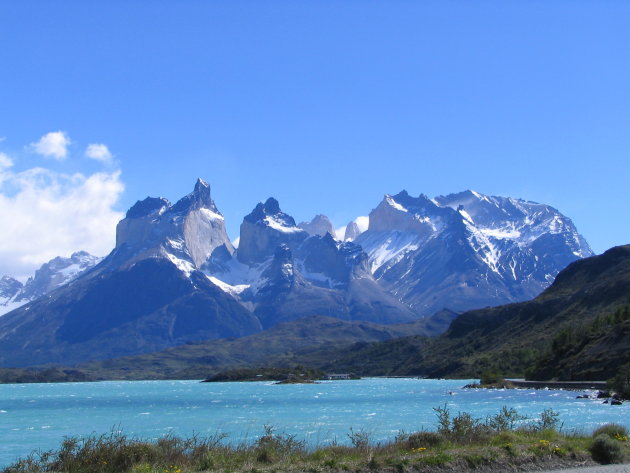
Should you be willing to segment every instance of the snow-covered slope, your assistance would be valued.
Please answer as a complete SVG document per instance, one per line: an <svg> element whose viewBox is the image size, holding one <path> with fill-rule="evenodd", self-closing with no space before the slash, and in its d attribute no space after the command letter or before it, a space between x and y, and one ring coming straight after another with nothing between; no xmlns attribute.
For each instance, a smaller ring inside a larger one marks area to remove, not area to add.
<svg viewBox="0 0 630 473"><path fill-rule="evenodd" d="M12 277L8 276L3 276L0 280L0 315L8 312L24 304L15 301L16 296L23 288L23 284Z"/></svg>
<svg viewBox="0 0 630 473"><path fill-rule="evenodd" d="M552 282L556 274L574 260L592 255L591 249L570 220L555 209L547 205L510 198L485 196L472 190L431 199L424 195L413 197L404 191L395 195L386 195L380 204L370 213L369 229L354 240L369 254L370 268L376 279L419 313L429 315L444 307L455 310L463 310L486 305L494 305L528 299L537 295Z"/></svg>
<svg viewBox="0 0 630 473"><path fill-rule="evenodd" d="M327 218L315 218L324 225L305 226L314 233L323 233L311 235L295 224L294 219L282 211L277 200L270 198L264 203L259 203L250 214L245 217L240 228L239 246L233 258L227 261L220 267L205 267L204 271L213 283L238 299L258 317L264 328L280 322L310 315L330 315L341 318L367 320L385 323L403 322L415 319L415 314L376 283L367 266L367 256L359 246L349 242L343 243L334 239L330 231L332 224L326 224Z"/></svg>
<svg viewBox="0 0 630 473"><path fill-rule="evenodd" d="M4 314L38 298L57 288L69 283L85 271L95 266L102 258L91 255L84 251L74 252L70 257L57 257L44 264L36 271L34 276L29 278L24 284L8 276L4 276L0 281L0 315Z"/></svg>

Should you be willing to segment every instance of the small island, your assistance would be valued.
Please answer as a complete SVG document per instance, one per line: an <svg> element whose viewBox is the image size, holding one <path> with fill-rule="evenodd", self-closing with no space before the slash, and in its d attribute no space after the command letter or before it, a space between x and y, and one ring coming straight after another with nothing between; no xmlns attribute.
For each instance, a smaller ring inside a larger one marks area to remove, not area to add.
<svg viewBox="0 0 630 473"><path fill-rule="evenodd" d="M203 382L223 382L246 381L275 381L279 384L308 384L315 383L316 380L324 379L326 374L319 369L307 368L300 366L290 368L273 368L269 367L253 368L239 368L222 371L205 379Z"/></svg>

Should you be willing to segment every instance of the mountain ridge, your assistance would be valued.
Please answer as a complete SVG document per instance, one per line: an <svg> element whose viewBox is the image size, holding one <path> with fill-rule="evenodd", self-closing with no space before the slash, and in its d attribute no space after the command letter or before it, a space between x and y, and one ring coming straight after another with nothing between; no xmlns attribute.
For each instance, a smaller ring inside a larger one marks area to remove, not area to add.
<svg viewBox="0 0 630 473"><path fill-rule="evenodd" d="M306 316L326 315L349 321L369 321L380 324L410 323L446 308L459 310L523 298L526 291L512 293L508 290L525 286L526 279L507 285L504 274L516 274L516 267L499 271L500 265L488 266L488 255L502 244L510 251L496 251L496 262L505 254L522 257L518 264L531 270L529 292L542 289L549 280L539 275L555 271L560 261L580 258L579 251L591 252L570 221L549 206L466 192L436 199L410 196L407 192L386 196L370 215L368 229L352 241L337 241L330 231L310 233L299 227L273 196L258 204L243 219L238 249L231 244L225 229L225 220L212 198L210 185L199 178L192 192L171 205L167 199L150 197L135 203L117 225L116 248L98 264L78 276L71 284L55 289L33 302L0 318L0 364L31 365L45 360L63 364L144 353L209 338L241 337ZM474 217L485 223L485 241L475 233ZM542 247L520 252L519 243ZM313 219L328 228L327 219L320 215ZM552 234L552 242L538 241ZM8 280L3 280L7 288L15 284ZM522 234L528 239L525 243L517 239ZM463 197L476 200L462 204ZM551 259L545 254L562 255Z"/></svg>
<svg viewBox="0 0 630 473"><path fill-rule="evenodd" d="M366 374L410 375L432 377L479 377L487 371L510 377L523 377L528 370L529 376L575 380L607 379L629 361L630 332L627 315L630 310L630 244L613 248L600 255L576 261L563 270L552 285L537 297L529 301L464 312L455 319L445 333L434 339L410 337L374 344L338 360L338 368Z"/></svg>

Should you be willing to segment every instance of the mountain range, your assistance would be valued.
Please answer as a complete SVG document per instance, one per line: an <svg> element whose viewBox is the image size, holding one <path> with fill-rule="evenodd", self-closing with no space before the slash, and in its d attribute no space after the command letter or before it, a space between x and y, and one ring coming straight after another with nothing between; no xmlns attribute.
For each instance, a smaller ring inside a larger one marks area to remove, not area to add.
<svg viewBox="0 0 630 473"><path fill-rule="evenodd" d="M74 252L70 257L57 257L42 265L24 284L10 276L3 276L0 280L0 315L1 315L36 299L72 281L86 270L96 265L102 258L93 256L84 251Z"/></svg>
<svg viewBox="0 0 630 473"><path fill-rule="evenodd" d="M48 363L67 364L152 352L179 345L210 339L244 337L276 325L309 316L329 316L348 321L365 321L382 325L411 323L448 307L451 319L462 310L529 299L541 292L568 263L593 254L568 218L549 206L511 198L485 196L472 191L433 198L409 196L407 192L386 196L369 215L369 226L364 233L354 221L347 226L343 241L332 236L330 220L321 215L297 225L273 197L261 202L242 221L237 249L227 236L224 218L213 200L208 183L198 179L193 192L173 204L163 198L148 197L131 207L116 228L116 248L98 264L88 266L70 282L48 288L46 295L0 317L0 365L24 366ZM8 293L18 286L6 277L0 287Z"/></svg>
<svg viewBox="0 0 630 473"><path fill-rule="evenodd" d="M435 338L412 336L371 344L333 356L336 369L371 375L386 375L477 378L487 371L504 376L521 377L526 373L530 379L592 380L605 380L614 376L623 365L630 363L630 245L613 248L600 255L573 262L559 274L552 285L536 298L524 302L468 311L456 318L445 333Z"/></svg>

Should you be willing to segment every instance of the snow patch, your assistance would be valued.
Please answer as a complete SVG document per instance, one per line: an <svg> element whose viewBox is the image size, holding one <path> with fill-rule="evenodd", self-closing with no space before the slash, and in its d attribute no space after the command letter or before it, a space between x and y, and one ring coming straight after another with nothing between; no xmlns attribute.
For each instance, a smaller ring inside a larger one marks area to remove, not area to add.
<svg viewBox="0 0 630 473"><path fill-rule="evenodd" d="M379 268L385 264L399 261L406 253L417 250L427 239L414 232L408 232L392 231L390 232L370 232L366 233L359 243L369 257L370 269L372 273L376 272Z"/></svg>
<svg viewBox="0 0 630 473"><path fill-rule="evenodd" d="M296 226L287 226L281 221L274 219L273 216L268 216L263 220L269 227L281 232L286 233L295 233L302 232L305 231Z"/></svg>
<svg viewBox="0 0 630 473"><path fill-rule="evenodd" d="M30 301L23 299L19 301L15 301L11 300L3 304L0 304L0 316L4 315L24 305Z"/></svg>
<svg viewBox="0 0 630 473"><path fill-rule="evenodd" d="M240 262L234 257L224 265L225 269L219 272L212 272L204 271L206 276L214 278L226 285L235 288L242 288L243 291L248 288L252 290L254 294L258 292L258 289L266 284L267 280L261 276L271 262L271 258L257 265L249 266Z"/></svg>
<svg viewBox="0 0 630 473"><path fill-rule="evenodd" d="M205 208L198 209L202 214L205 217L210 220L219 220L223 221L224 220L224 216L209 209Z"/></svg>
<svg viewBox="0 0 630 473"><path fill-rule="evenodd" d="M184 241L181 239L174 240L172 239L167 239L167 242L170 247L177 250L183 251L184 249Z"/></svg>
<svg viewBox="0 0 630 473"><path fill-rule="evenodd" d="M188 278L192 272L196 270L195 266L189 261L177 257L167 252L165 254L168 259L181 271L185 273Z"/></svg>
<svg viewBox="0 0 630 473"><path fill-rule="evenodd" d="M389 195L385 197L386 201L389 205L397 210L404 212L408 212L408 210L400 204L394 200L391 196L390 196Z"/></svg>
<svg viewBox="0 0 630 473"><path fill-rule="evenodd" d="M82 268L80 264L76 263L75 263L73 264L72 264L67 267L60 270L59 271L66 279L69 278L73 278L85 268Z"/></svg>
<svg viewBox="0 0 630 473"><path fill-rule="evenodd" d="M245 284L237 285L231 285L226 283L215 277L205 275L211 282L217 286L222 290L227 293L233 296L237 296L241 294L245 290L251 286Z"/></svg>
<svg viewBox="0 0 630 473"><path fill-rule="evenodd" d="M517 239L521 237L521 232L516 229L512 226L507 228L481 228L478 230L485 235L489 237L500 239Z"/></svg>
<svg viewBox="0 0 630 473"><path fill-rule="evenodd" d="M458 211L462 217L471 223L474 223L472 217L463 209L459 209Z"/></svg>
<svg viewBox="0 0 630 473"><path fill-rule="evenodd" d="M465 222L466 227L470 233L468 237L468 240L471 246L488 267L495 273L500 274L498 267L499 258L501 256L498 250L491 241L490 237L470 223L471 222Z"/></svg>

